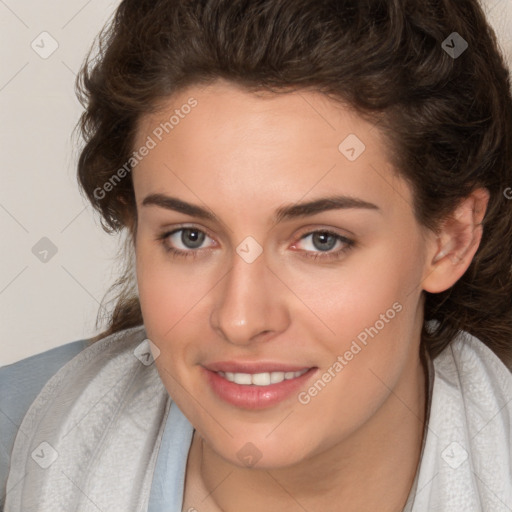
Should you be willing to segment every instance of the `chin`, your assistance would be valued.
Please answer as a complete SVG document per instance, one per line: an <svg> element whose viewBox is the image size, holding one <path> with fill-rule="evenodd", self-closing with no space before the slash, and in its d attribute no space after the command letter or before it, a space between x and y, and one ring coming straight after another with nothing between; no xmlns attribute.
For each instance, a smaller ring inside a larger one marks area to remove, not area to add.
<svg viewBox="0 0 512 512"><path fill-rule="evenodd" d="M287 435L284 429L281 436L275 435L271 441L268 436L269 429L265 428L265 432L253 436L247 435L247 430L245 435L235 436L227 441L225 438L221 439L210 440L206 437L205 441L211 450L231 464L235 465L242 468L269 470L283 468L297 464L307 458L307 454L304 450L298 451L297 446L304 446L304 443L298 443L294 437Z"/></svg>

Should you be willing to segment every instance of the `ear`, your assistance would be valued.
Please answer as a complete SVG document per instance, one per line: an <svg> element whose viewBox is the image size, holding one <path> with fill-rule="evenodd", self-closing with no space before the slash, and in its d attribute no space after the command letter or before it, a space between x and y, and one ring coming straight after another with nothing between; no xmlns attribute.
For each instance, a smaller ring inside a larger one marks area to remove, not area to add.
<svg viewBox="0 0 512 512"><path fill-rule="evenodd" d="M480 188L475 190L461 202L448 218L443 222L440 229L433 238L428 255L427 263L422 284L424 290L431 293L439 293L448 289L456 283L468 269L479 246L483 232L482 223L487 207L490 195L487 189Z"/></svg>

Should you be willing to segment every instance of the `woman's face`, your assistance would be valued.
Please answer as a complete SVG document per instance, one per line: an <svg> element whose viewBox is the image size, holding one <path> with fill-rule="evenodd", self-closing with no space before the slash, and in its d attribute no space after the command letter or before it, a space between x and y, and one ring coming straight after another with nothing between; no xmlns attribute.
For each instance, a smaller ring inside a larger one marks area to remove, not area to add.
<svg viewBox="0 0 512 512"><path fill-rule="evenodd" d="M377 128L319 93L253 94L220 80L209 86L194 86L168 100L166 111L142 119L134 149L145 155L132 171L139 218L136 242L136 270L143 317L148 337L159 349L156 366L169 394L210 446L225 459L239 465L257 463L259 467L283 467L328 450L360 431L369 420L376 419L398 392L416 381L422 312L421 284L434 248L433 238L417 224L413 214L411 189L394 174L387 157L388 149Z"/></svg>

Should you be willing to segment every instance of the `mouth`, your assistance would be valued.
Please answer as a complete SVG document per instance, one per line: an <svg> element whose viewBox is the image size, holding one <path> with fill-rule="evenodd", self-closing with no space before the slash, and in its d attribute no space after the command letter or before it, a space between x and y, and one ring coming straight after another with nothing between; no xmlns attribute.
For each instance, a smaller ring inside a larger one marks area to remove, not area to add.
<svg viewBox="0 0 512 512"><path fill-rule="evenodd" d="M244 365L236 364L221 363L202 368L208 386L216 398L235 407L250 410L269 408L277 405L295 396L300 389L305 387L306 383L317 371L318 367L293 367L274 364L248 364Z"/></svg>

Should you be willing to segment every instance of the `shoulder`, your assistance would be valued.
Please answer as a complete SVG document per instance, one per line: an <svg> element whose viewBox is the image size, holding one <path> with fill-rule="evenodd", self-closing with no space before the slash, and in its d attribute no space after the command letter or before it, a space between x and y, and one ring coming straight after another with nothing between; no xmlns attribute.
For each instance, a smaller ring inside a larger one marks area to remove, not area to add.
<svg viewBox="0 0 512 512"><path fill-rule="evenodd" d="M142 501L150 489L152 474L170 405L170 398L153 361L151 347L143 326L138 326L111 335L91 344L68 362L49 379L32 403L24 416L13 446L7 483L9 487L5 504L8 510L28 510L35 502L41 510L67 509L68 503L76 503L80 510L88 507L87 497L102 505L103 510L127 509L134 505L133 496L139 496ZM128 484L132 492L104 495L104 488L114 488L122 481ZM32 471L35 457L47 463L44 472ZM130 444L130 450L126 452L126 443Z"/></svg>
<svg viewBox="0 0 512 512"><path fill-rule="evenodd" d="M62 367L88 346L88 340L78 340L35 355L6 366L0 367L0 430L1 434L0 439L0 503L2 502L5 491L5 484L10 463L10 457L15 438L22 420L31 404L50 378Z"/></svg>
<svg viewBox="0 0 512 512"><path fill-rule="evenodd" d="M480 340L465 332L460 332L433 361L434 371L433 390L426 442L419 476L418 489L423 489L415 497L415 510L478 510L483 506L485 510L502 511L504 503L512 503L512 483L510 479L512 431L512 373L496 354Z"/></svg>
<svg viewBox="0 0 512 512"><path fill-rule="evenodd" d="M455 410L460 414L468 436L469 447L473 452L474 458L483 460L489 457L500 459L502 464L506 466L512 465L512 454L510 450L512 439L512 373L504 363L490 348L477 338L465 332L460 332L448 347L434 360L435 374L440 399L446 404L453 404L443 410L444 415ZM489 450L490 445L493 449Z"/></svg>
<svg viewBox="0 0 512 512"><path fill-rule="evenodd" d="M450 345L433 361L436 368L436 376L460 391L461 396L467 399L465 403L468 408L491 412L499 412L495 409L498 405L502 415L512 417L512 372L490 348L477 338L465 332L460 332Z"/></svg>
<svg viewBox="0 0 512 512"><path fill-rule="evenodd" d="M49 379L64 365L80 352L87 347L87 340L78 340L35 355L6 366L0 367L0 409L15 421L24 408L24 404L29 405Z"/></svg>

